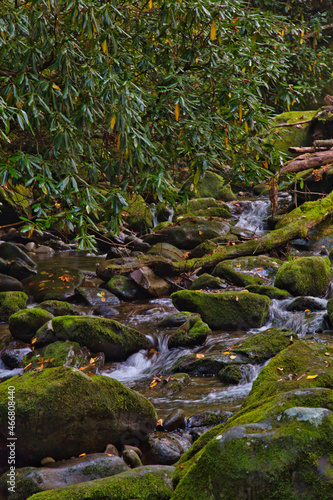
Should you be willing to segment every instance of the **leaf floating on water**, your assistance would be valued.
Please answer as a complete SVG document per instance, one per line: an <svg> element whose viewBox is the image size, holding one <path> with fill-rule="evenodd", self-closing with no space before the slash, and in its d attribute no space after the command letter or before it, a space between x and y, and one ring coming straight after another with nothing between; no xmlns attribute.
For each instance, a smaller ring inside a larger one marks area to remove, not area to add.
<svg viewBox="0 0 333 500"><path fill-rule="evenodd" d="M58 278L64 282L70 282L72 278L70 275L65 273L66 274L63 274L62 276L58 276L60 277Z"/></svg>
<svg viewBox="0 0 333 500"><path fill-rule="evenodd" d="M309 379L313 379L319 376L317 375L319 374L314 374L316 375L310 375L305 378Z"/></svg>

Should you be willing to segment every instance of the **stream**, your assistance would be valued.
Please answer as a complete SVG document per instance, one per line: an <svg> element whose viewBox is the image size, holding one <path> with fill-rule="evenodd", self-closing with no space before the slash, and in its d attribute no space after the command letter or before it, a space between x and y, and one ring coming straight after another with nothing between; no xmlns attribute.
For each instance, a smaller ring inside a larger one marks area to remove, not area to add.
<svg viewBox="0 0 333 500"><path fill-rule="evenodd" d="M190 384L179 393L169 395L161 394L151 390L149 386L154 376L166 375L174 363L181 357L187 354L198 353L207 356L221 355L221 353L248 336L259 331L259 330L239 331L214 331L207 339L205 344L191 349L178 348L168 349L168 337L170 330L157 328L157 324L165 317L177 311L168 297L128 303L122 302L117 308L120 314L115 317L116 320L140 331L150 338L154 347L154 352L142 351L135 353L124 362L106 364L101 371L102 375L114 378L141 393L152 401L160 418L165 418L173 409L182 408L190 416L208 409L213 410L237 411L250 391L253 383L264 365L248 365L243 369L241 383L229 386L221 382L215 377L192 377ZM265 330L272 326L283 326L291 329L300 337L315 338L316 341L323 342L327 341L323 326L323 318L326 311L326 300L316 298L319 310L304 312L291 312L287 308L295 298L281 300L272 300L266 323L260 330ZM270 204L268 197L254 200L242 200L239 204L241 213L236 221L237 226L259 234L267 230L266 221ZM53 267L63 266L64 258L67 266L91 273L96 270L96 264L104 260L106 256L87 256L84 252L61 252L51 258L39 257L37 261L39 272L50 265L51 260ZM7 377L21 373L23 369L10 370L0 361L0 377ZM0 334L4 337L9 336L8 325L0 324ZM83 311L87 314L93 313L90 309L82 306Z"/></svg>

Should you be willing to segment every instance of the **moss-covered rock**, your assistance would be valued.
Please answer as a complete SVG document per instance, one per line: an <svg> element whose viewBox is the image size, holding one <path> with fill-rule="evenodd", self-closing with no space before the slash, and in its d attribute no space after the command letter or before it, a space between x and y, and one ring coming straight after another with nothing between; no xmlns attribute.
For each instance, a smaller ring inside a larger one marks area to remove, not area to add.
<svg viewBox="0 0 333 500"><path fill-rule="evenodd" d="M118 475L68 487L41 493L32 496L30 500L81 500L85 498L92 500L104 500L108 499L117 500L132 500L136 498L142 500L170 500L172 492L171 478L175 468L171 466L154 465L139 467L122 473Z"/></svg>
<svg viewBox="0 0 333 500"><path fill-rule="evenodd" d="M7 321L10 316L20 310L25 308L28 300L28 296L24 292L16 291L9 291L7 292L0 292L0 321Z"/></svg>
<svg viewBox="0 0 333 500"><path fill-rule="evenodd" d="M264 324L268 311L270 300L268 297L252 293L232 292L211 293L194 291L180 291L172 294L171 297L176 309L199 313L204 321L213 329L225 329L232 330L242 328L260 327Z"/></svg>
<svg viewBox="0 0 333 500"><path fill-rule="evenodd" d="M136 232L142 232L146 233L148 229L153 227L153 220L150 206L147 204L145 202L141 195L134 195L132 199L127 199L128 206L124 208L126 215L124 215L124 219L130 229Z"/></svg>
<svg viewBox="0 0 333 500"><path fill-rule="evenodd" d="M326 302L324 299L320 299L312 297L300 296L302 297L296 297L291 303L287 305L286 310L289 311L317 311L322 310L322 311L326 309Z"/></svg>
<svg viewBox="0 0 333 500"><path fill-rule="evenodd" d="M49 312L55 316L76 315L80 315L81 313L77 306L68 302L64 301L52 300L42 301L38 306L38 308L44 309Z"/></svg>
<svg viewBox="0 0 333 500"><path fill-rule="evenodd" d="M141 395L127 388L119 382L108 377L94 375L88 376L77 369L62 368L49 368L24 374L11 379L11 385L15 387L16 428L15 433L19 445L16 450L17 465L37 465L43 457L51 456L56 460L78 456L82 453L93 453L103 451L108 443L117 443L134 441L140 443L150 431L154 429L156 421L156 414L152 404ZM0 447L1 465L7 464L7 441L8 383L4 382L0 384Z"/></svg>
<svg viewBox="0 0 333 500"><path fill-rule="evenodd" d="M27 467L16 470L15 495L8 495L11 500L24 500L36 493L60 488L79 483L84 483L101 478L108 477L127 471L129 468L122 459L116 456L110 456L103 453L97 453L53 463L47 467L38 468L32 467ZM7 481L8 477L6 473L0 479L0 489L5 496L7 492Z"/></svg>
<svg viewBox="0 0 333 500"><path fill-rule="evenodd" d="M122 361L132 354L140 350L149 348L150 343L146 336L141 333L114 320L92 316L87 317L67 316L54 318L52 322L54 333L58 340L71 340L89 348L92 352L103 352L107 361Z"/></svg>
<svg viewBox="0 0 333 500"><path fill-rule="evenodd" d="M230 364L221 369L218 375L219 380L227 384L237 384L241 381L242 377L242 373L241 369L239 365Z"/></svg>
<svg viewBox="0 0 333 500"><path fill-rule="evenodd" d="M221 279L218 277L213 276L207 273L204 273L194 280L193 281L190 286L190 290L216 289L225 288L226 286L225 281Z"/></svg>
<svg viewBox="0 0 333 500"><path fill-rule="evenodd" d="M24 280L25 291L35 299L38 302L49 300L54 300L65 301L74 297L76 288L82 285L84 280L84 275L79 270L70 268L69 267L55 268L50 267L37 275Z"/></svg>
<svg viewBox="0 0 333 500"><path fill-rule="evenodd" d="M312 140L310 130L311 123L306 123L296 126L289 126L276 128L276 134L275 147L289 156L291 155L287 148L297 145L299 147L312 145ZM311 120L315 116L316 112L314 109L310 111L292 111L286 112L274 117L273 124L278 125L283 123L287 123L289 124L301 121Z"/></svg>
<svg viewBox="0 0 333 500"><path fill-rule="evenodd" d="M312 256L310 257L302 257L286 263L281 266L276 275L275 281L274 285L279 288L285 289L295 296L301 295L322 296L326 293L332 274L331 264L328 257Z"/></svg>
<svg viewBox="0 0 333 500"><path fill-rule="evenodd" d="M290 293L286 290L279 289L279 288L267 285L249 285L245 287L249 292L254 293L260 294L261 295L265 295L271 299L282 300L283 300L290 297Z"/></svg>
<svg viewBox="0 0 333 500"><path fill-rule="evenodd" d="M246 400L247 405L268 397L272 396L279 392L284 392L311 387L320 387L333 388L333 347L313 342L313 343L298 340L275 356L269 362L260 373L254 382L250 393Z"/></svg>
<svg viewBox="0 0 333 500"><path fill-rule="evenodd" d="M327 301L327 312L329 321L331 326L333 326L333 298L332 298Z"/></svg>
<svg viewBox="0 0 333 500"><path fill-rule="evenodd" d="M135 281L128 277L123 275L115 275L109 280L105 286L108 290L114 294L122 300L134 300L140 297L141 290L139 286L135 282Z"/></svg>
<svg viewBox="0 0 333 500"><path fill-rule="evenodd" d="M29 343L35 335L38 329L42 327L46 323L50 321L54 316L49 312L43 309L39 308L31 308L18 311L9 317L9 328L13 338Z"/></svg>
<svg viewBox="0 0 333 500"><path fill-rule="evenodd" d="M225 184L224 178L219 175L213 172L207 171L202 179L199 180L195 186L194 181L194 174L182 185L181 191L187 193L191 196L195 198L207 198L212 197L218 200L227 201L232 201L236 198L229 185Z"/></svg>
<svg viewBox="0 0 333 500"><path fill-rule="evenodd" d="M173 245L169 243L157 243L151 247L147 253L147 254L156 255L162 255L162 256L175 262L184 260L184 256L183 252Z"/></svg>
<svg viewBox="0 0 333 500"><path fill-rule="evenodd" d="M13 186L11 182L7 182L7 187L3 186L0 187L0 203L2 204L1 209L1 219L3 224L7 224L18 221L20 216L31 218L32 214L31 206L33 203L33 193L31 188L21 185L17 185Z"/></svg>
<svg viewBox="0 0 333 500"><path fill-rule="evenodd" d="M237 259L221 262L213 269L213 275L227 280L238 286L257 285L267 284L271 280L272 280L279 268L280 262L265 256L250 256L248 257L241 257Z"/></svg>
<svg viewBox="0 0 333 500"><path fill-rule="evenodd" d="M190 259L203 257L206 255L211 255L215 253L220 251L224 246L234 242L238 241L238 237L234 234L228 233L227 235L221 236L211 239L205 241L190 251L189 256Z"/></svg>
<svg viewBox="0 0 333 500"><path fill-rule="evenodd" d="M177 207L176 216L187 214L197 216L201 216L206 217L213 216L226 218L231 217L229 206L225 203L217 200L214 198L211 197L207 198L203 198L193 199L189 200L187 204L183 204Z"/></svg>
<svg viewBox="0 0 333 500"><path fill-rule="evenodd" d="M176 331L171 334L168 340L168 348L181 347L189 347L202 344L206 341L207 336L211 331L208 325L202 321L199 317L190 317L187 321L180 326Z"/></svg>

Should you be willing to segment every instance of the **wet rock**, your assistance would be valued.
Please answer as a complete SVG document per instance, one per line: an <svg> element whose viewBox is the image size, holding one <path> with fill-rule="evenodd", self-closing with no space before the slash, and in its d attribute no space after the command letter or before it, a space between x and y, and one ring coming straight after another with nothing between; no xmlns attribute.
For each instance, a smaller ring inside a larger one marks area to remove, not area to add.
<svg viewBox="0 0 333 500"><path fill-rule="evenodd" d="M25 291L34 298L37 302L42 302L48 300L52 300L65 301L75 297L76 289L84 283L84 275L79 270L65 267L57 269L51 267L47 270L43 271L36 276L24 281Z"/></svg>
<svg viewBox="0 0 333 500"><path fill-rule="evenodd" d="M20 281L37 275L37 270L27 264L26 262L19 258L16 258L16 259L12 261L8 261L6 273L14 278L18 279Z"/></svg>
<svg viewBox="0 0 333 500"><path fill-rule="evenodd" d="M131 279L151 297L159 297L168 296L172 290L172 286L171 284L155 274L150 268L146 266L142 266L141 268L134 271L130 274Z"/></svg>
<svg viewBox="0 0 333 500"><path fill-rule="evenodd" d="M132 469L138 467L142 466L142 463L140 458L136 452L132 449L125 449L122 454L123 461Z"/></svg>
<svg viewBox="0 0 333 500"><path fill-rule="evenodd" d="M188 450L192 443L190 436L186 434L182 435L175 433L154 432L150 434L148 438L148 443L144 444L149 450L144 452L143 459L144 463L147 464L153 463L163 465L172 465L179 460L180 456L186 451Z"/></svg>
<svg viewBox="0 0 333 500"><path fill-rule="evenodd" d="M0 321L7 321L10 316L20 310L25 308L28 300L28 296L23 292L17 291L0 292Z"/></svg>
<svg viewBox="0 0 333 500"><path fill-rule="evenodd" d="M5 274L0 274L0 292L15 291L23 291L23 286L21 282L15 278L12 277Z"/></svg>
<svg viewBox="0 0 333 500"><path fill-rule="evenodd" d="M119 305L120 301L118 297L109 291L107 290L102 290L98 288L86 287L78 287L76 290L76 298L86 304L86 305L95 307L100 306L112 306Z"/></svg>
<svg viewBox="0 0 333 500"><path fill-rule="evenodd" d="M46 456L51 456L56 460L78 456L82 453L95 453L105 449L105 444L111 440L116 445L121 444L122 440L134 440L139 444L155 428L157 417L152 404L138 393L126 388L123 384L109 377L94 375L90 376L71 368L47 368L41 371L30 372L13 378L11 384L15 386L16 416L16 436L20 445L16 450L17 466L39 464L41 459ZM1 465L7 462L6 444L7 440L7 422L6 417L8 409L8 383L0 383L0 447Z"/></svg>
<svg viewBox="0 0 333 500"><path fill-rule="evenodd" d="M149 251L150 247L150 245L142 240L142 239L135 236L132 232L128 231L127 235L125 229L125 233L124 244L127 246L125 247L131 249L132 252L141 252L145 253Z"/></svg>
<svg viewBox="0 0 333 500"><path fill-rule="evenodd" d="M238 286L257 285L261 285L266 283L273 279L280 265L276 260L263 256L250 256L221 262L214 268L213 275L225 279Z"/></svg>
<svg viewBox="0 0 333 500"><path fill-rule="evenodd" d="M287 306L286 309L288 311L304 311L307 309L311 311L315 311L324 310L326 309L326 305L325 301L311 297L297 297L296 299L292 301L292 303Z"/></svg>
<svg viewBox="0 0 333 500"><path fill-rule="evenodd" d="M206 198L190 199L187 204L183 204L177 207L176 216L183 215L183 214L208 217L213 216L227 218L231 216L229 207L226 203L219 201L211 197Z"/></svg>
<svg viewBox="0 0 333 500"><path fill-rule="evenodd" d="M204 241L218 236L225 235L229 232L230 228L229 224L218 218L211 220L198 217L195 220L191 219L185 219L180 221L176 224L170 225L146 237L145 240L152 244L160 242L167 242L179 248L189 250L194 248Z"/></svg>
<svg viewBox="0 0 333 500"><path fill-rule="evenodd" d="M164 424L164 428L167 432L171 432L178 429L184 429L186 425L186 416L184 410L180 409L176 409L170 413L166 418Z"/></svg>
<svg viewBox="0 0 333 500"><path fill-rule="evenodd" d="M196 317L192 316L184 323L174 332L169 336L168 343L168 347L169 349L177 347L189 347L203 344L206 340L208 335L211 331L208 325L201 320L201 318Z"/></svg>
<svg viewBox="0 0 333 500"><path fill-rule="evenodd" d="M32 350L29 348L23 348L19 345L20 343L14 343L7 347L6 347L1 351L0 358L6 366L10 369L23 368L23 359L26 354Z"/></svg>
<svg viewBox="0 0 333 500"><path fill-rule="evenodd" d="M51 300L41 302L38 306L38 308L43 309L49 312L54 316L77 315L82 315L81 311L77 307L77 306L65 301Z"/></svg>
<svg viewBox="0 0 333 500"><path fill-rule="evenodd" d="M69 486L74 484L83 483L97 479L108 477L127 471L129 468L121 458L113 456L107 456L101 453L96 453L80 457L53 463L48 463L46 467L39 468L29 467L17 470L16 487L15 499L22 500L27 498L36 493ZM5 474L0 480L0 486L3 491L6 489L4 485L5 479Z"/></svg>
<svg viewBox="0 0 333 500"><path fill-rule="evenodd" d="M171 297L176 309L199 313L204 321L213 329L224 329L233 330L241 328L257 328L263 326L267 315L270 302L268 297L252 293L230 292L212 293L193 291L180 291L172 294Z"/></svg>
<svg viewBox="0 0 333 500"><path fill-rule="evenodd" d="M59 341L58 340L58 338L57 338L53 329L52 320L48 321L50 322L44 324L36 333L34 345L35 348L43 347L51 343Z"/></svg>
<svg viewBox="0 0 333 500"><path fill-rule="evenodd" d="M179 312L169 315L158 322L157 326L160 328L175 328L180 326L187 322L191 316L196 316L194 317L200 318L200 316L189 312L184 311L186 312Z"/></svg>
<svg viewBox="0 0 333 500"><path fill-rule="evenodd" d="M155 386L151 386L149 392L152 398L156 397L160 397L162 395L171 395L181 391L190 384L191 380L189 375L186 373L177 373L179 372L161 378L160 383L157 383ZM158 382L158 379L154 379L157 381Z"/></svg>
<svg viewBox="0 0 333 500"><path fill-rule="evenodd" d="M140 448L130 445L124 445L124 450L131 450L135 451L135 452L141 459L142 455L142 450L141 452Z"/></svg>
<svg viewBox="0 0 333 500"><path fill-rule="evenodd" d="M100 305L93 310L93 315L97 316L101 316L105 318L111 318L118 315L119 313L119 311L109 306L101 305Z"/></svg>
<svg viewBox="0 0 333 500"><path fill-rule="evenodd" d="M116 447L112 444L108 444L105 450L105 453L111 455L119 456L119 453Z"/></svg>
<svg viewBox="0 0 333 500"><path fill-rule="evenodd" d="M302 257L283 264L277 273L274 285L279 288L285 289L295 296L304 296L308 295L313 296L323 296L326 292L332 275L331 264L328 257L311 256L313 257Z"/></svg>
<svg viewBox="0 0 333 500"><path fill-rule="evenodd" d="M12 243L6 242L0 244L0 258L1 258L8 261L19 259L24 262L29 266L33 268L37 266L37 265L27 254L27 253L16 245Z"/></svg>
<svg viewBox="0 0 333 500"><path fill-rule="evenodd" d="M44 245L40 245L37 249L34 250L35 253L39 255L39 254L44 255L44 254L47 255L51 256L55 254L55 250L52 247Z"/></svg>
<svg viewBox="0 0 333 500"><path fill-rule="evenodd" d="M218 375L219 380L227 384L236 384L236 385L241 381L242 377L242 372L240 366L234 364L230 364L230 365L225 367L221 369Z"/></svg>
<svg viewBox="0 0 333 500"><path fill-rule="evenodd" d="M220 248L228 244L238 241L238 237L230 233L226 234L228 235L221 236L207 240L197 246L189 252L189 259L204 257L205 255L212 254L219 251Z"/></svg>
<svg viewBox="0 0 333 500"><path fill-rule="evenodd" d="M93 352L104 352L106 361L122 361L132 354L140 350L149 348L150 343L145 335L114 320L92 316L87 317L67 316L54 318L52 321L53 330L58 340L71 340L89 348Z"/></svg>
<svg viewBox="0 0 333 500"><path fill-rule="evenodd" d="M170 498L173 490L172 485L172 478L175 468L170 466L163 466L154 465L135 468L117 475L82 484L76 485L63 489L51 491L32 496L30 500L59 500L62 495L70 495L70 500L80 500L84 498L94 499L101 498L112 498L112 500L131 500L137 498L144 500L152 500L154 494L154 498L161 500Z"/></svg>
<svg viewBox="0 0 333 500"><path fill-rule="evenodd" d="M10 316L9 321L9 329L13 337L13 338L29 343L33 338L36 334L37 330L53 318L53 315L47 311L43 309L37 308L31 308L29 309L24 309L17 312Z"/></svg>
<svg viewBox="0 0 333 500"><path fill-rule="evenodd" d="M197 198L208 198L212 197L217 200L228 201L232 201L236 198L229 185L230 184L225 184L223 177L213 172L206 171L204 177L201 179L194 185L194 175L190 176L184 184L181 189L182 192L189 193L192 197Z"/></svg>
<svg viewBox="0 0 333 500"><path fill-rule="evenodd" d="M184 257L183 252L173 245L172 245L168 243L157 243L151 247L147 253L153 255L161 255L166 258L174 262L176 262L184 260Z"/></svg>
<svg viewBox="0 0 333 500"><path fill-rule="evenodd" d="M224 280L223 280L218 277L213 276L207 273L204 273L193 281L190 286L190 290L195 290L214 289L218 289L225 288L226 284Z"/></svg>
<svg viewBox="0 0 333 500"><path fill-rule="evenodd" d="M118 297L122 300L131 301L139 298L142 293L140 287L136 284L134 280L126 276L120 275L116 275L109 280L105 286L106 289Z"/></svg>
<svg viewBox="0 0 333 500"><path fill-rule="evenodd" d="M189 374L193 376L216 376L223 366L224 368L224 363L215 359L211 357L207 357L199 358L194 354L192 354L183 356L176 361L172 367L171 370L172 373L176 373L181 372Z"/></svg>
<svg viewBox="0 0 333 500"><path fill-rule="evenodd" d="M174 274L174 268L171 260L163 258L164 257L153 255L142 255L138 257L130 257L117 259L107 260L103 262L98 266L97 265L96 273L103 281L108 282L113 276L120 275L128 276L134 271L140 269L144 266L146 266L153 270L158 276L169 276Z"/></svg>
<svg viewBox="0 0 333 500"><path fill-rule="evenodd" d="M186 426L188 428L204 427L209 428L226 422L232 415L232 413L227 411L221 410L205 410L205 411L197 414L188 418Z"/></svg>
<svg viewBox="0 0 333 500"><path fill-rule="evenodd" d="M283 300L290 297L290 293L286 290L283 290L276 287L265 285L249 285L245 287L249 292L254 293L260 294L261 295L265 295L271 299L282 300Z"/></svg>
<svg viewBox="0 0 333 500"><path fill-rule="evenodd" d="M329 322L332 327L333 325L333 298L330 298L327 302L327 313Z"/></svg>

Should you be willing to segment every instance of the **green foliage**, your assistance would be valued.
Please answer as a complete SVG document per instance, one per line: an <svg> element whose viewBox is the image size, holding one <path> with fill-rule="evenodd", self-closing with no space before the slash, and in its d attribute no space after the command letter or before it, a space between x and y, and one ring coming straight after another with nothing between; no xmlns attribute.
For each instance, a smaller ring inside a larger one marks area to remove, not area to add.
<svg viewBox="0 0 333 500"><path fill-rule="evenodd" d="M137 191L159 200L165 198L174 199L173 174L183 169L192 169L198 179L207 168L214 168L222 162L233 167L241 179L262 180L267 174L268 163L277 162L278 156L269 140L268 117L274 105L284 110L316 98L332 70L329 50L324 45L319 51L315 42L320 36L319 28L326 18L323 12L317 15L315 28L303 18L285 19L286 13L277 8L277 13L256 9L256 4L272 7L268 1L247 3L240 0L224 0L218 4L210 0L158 0L126 2L87 0L2 0L0 7L0 176L1 182L24 183L34 188L36 198L34 226L46 227L55 226L71 231L78 228L77 237L82 246L94 246L87 229L95 229L101 214L111 217L112 229L118 229L125 201L122 193ZM297 11L307 10L307 2L300 2Z"/></svg>

